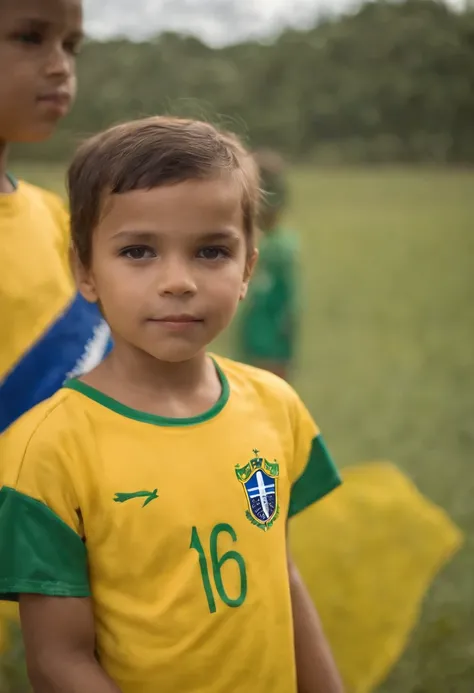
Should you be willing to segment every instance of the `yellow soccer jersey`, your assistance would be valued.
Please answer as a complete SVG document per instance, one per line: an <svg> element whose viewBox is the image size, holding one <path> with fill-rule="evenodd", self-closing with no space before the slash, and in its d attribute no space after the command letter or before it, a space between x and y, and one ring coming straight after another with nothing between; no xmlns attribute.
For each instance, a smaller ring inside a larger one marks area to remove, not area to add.
<svg viewBox="0 0 474 693"><path fill-rule="evenodd" d="M67 262L68 244L68 216L60 200L55 195L21 181L13 194L0 195L0 224L1 228L0 245L2 272L2 284L0 296L1 315L15 325L15 329L8 329L2 337L2 345L0 351L0 378L4 377L10 368L30 347L74 293L73 285ZM45 277L44 266L49 271Z"/></svg>
<svg viewBox="0 0 474 693"><path fill-rule="evenodd" d="M98 653L102 665L124 693L155 693L159 691L186 693L258 692L297 693L290 596L287 569L286 520L334 489L341 481L311 416L290 386L269 373L223 359L215 360L222 385L222 397L207 413L190 419L166 419L130 409L75 379L9 428L0 441L0 594L14 600L21 593L82 597L92 595L95 607Z"/></svg>

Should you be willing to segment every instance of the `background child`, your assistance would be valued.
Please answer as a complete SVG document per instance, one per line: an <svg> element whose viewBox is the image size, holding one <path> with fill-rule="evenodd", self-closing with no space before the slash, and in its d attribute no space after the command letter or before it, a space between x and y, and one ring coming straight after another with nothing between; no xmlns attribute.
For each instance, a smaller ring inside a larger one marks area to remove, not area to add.
<svg viewBox="0 0 474 693"><path fill-rule="evenodd" d="M0 311L2 318L2 337L0 347L0 433L32 406L54 393L62 384L68 373L91 367L101 358L108 343L108 329L95 306L90 305L77 294L69 268L69 219L61 201L54 195L7 174L8 143L42 141L51 136L59 120L67 114L76 93L75 61L82 37L82 10L80 0L1 0L0 5L0 259L2 270L0 286ZM0 609L0 655L6 644L6 619L16 615L16 611L3 605Z"/></svg>
<svg viewBox="0 0 474 693"><path fill-rule="evenodd" d="M244 361L270 371L285 379L289 377L294 356L298 322L298 249L296 237L281 226L281 218L285 208L288 193L283 161L277 153L269 149L255 152L255 160L258 166L264 195L259 216L259 259L254 276L250 285L247 299L243 305L237 330L239 355Z"/></svg>
<svg viewBox="0 0 474 693"><path fill-rule="evenodd" d="M341 481L311 416L291 387L270 373L206 354L206 347L230 324L240 300L244 299L256 257L254 229L259 187L252 158L237 140L202 122L154 118L119 126L90 140L79 151L69 173L72 230L79 287L86 300L99 303L113 334L114 347L109 356L87 375L73 381L10 427L0 442L0 591L9 598L19 598L27 656L33 685L39 690L154 693L158 690L184 693L262 690L284 693L340 693L342 688L313 605L287 550L287 521L337 487Z"/></svg>
<svg viewBox="0 0 474 693"><path fill-rule="evenodd" d="M82 10L80 0L2 0L0 5L0 258L2 269L0 292L0 308L4 327L0 349L0 432L32 406L54 393L62 384L68 373L92 366L103 354L108 341L108 331L96 307L88 304L76 293L68 265L69 237L68 216L60 200L54 195L22 181L17 181L7 173L8 144L14 142L38 142L51 136L58 121L67 114L76 92L75 59L82 37Z"/></svg>

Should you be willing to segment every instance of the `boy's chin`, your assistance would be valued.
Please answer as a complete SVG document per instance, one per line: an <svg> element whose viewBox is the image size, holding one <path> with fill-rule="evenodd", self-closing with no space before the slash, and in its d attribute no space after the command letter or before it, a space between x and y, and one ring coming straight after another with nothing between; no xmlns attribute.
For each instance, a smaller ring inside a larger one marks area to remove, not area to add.
<svg viewBox="0 0 474 693"><path fill-rule="evenodd" d="M40 125L19 131L8 138L8 141L13 144L37 144L46 141L52 137L57 127L58 121L50 123L44 123Z"/></svg>
<svg viewBox="0 0 474 693"><path fill-rule="evenodd" d="M171 365L177 365L181 363L188 362L199 356L203 355L206 351L207 345L197 346L199 347L188 345L170 345L169 349L166 347L158 349L147 350L149 356L162 363L168 363Z"/></svg>

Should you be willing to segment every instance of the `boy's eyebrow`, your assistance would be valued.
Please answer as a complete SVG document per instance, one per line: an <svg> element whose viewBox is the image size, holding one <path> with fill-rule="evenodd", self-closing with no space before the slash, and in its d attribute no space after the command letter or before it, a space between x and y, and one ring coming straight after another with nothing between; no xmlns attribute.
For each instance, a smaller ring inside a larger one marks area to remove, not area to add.
<svg viewBox="0 0 474 693"><path fill-rule="evenodd" d="M156 232L141 230L135 230L132 229L128 230L123 230L113 234L111 238L118 241L123 242L131 242L135 243L139 242L144 243L149 243L155 241L157 236Z"/></svg>
<svg viewBox="0 0 474 693"><path fill-rule="evenodd" d="M139 243L150 243L155 241L162 234L158 231L137 230L131 229L119 231L111 236L114 241ZM219 230L206 232L198 237L199 242L213 243L222 242L236 242L240 240L240 234L234 230L228 229Z"/></svg>
<svg viewBox="0 0 474 693"><path fill-rule="evenodd" d="M201 240L207 242L223 242L236 241L240 240L240 234L234 230L228 229L222 229L220 230L212 231L204 233L200 239Z"/></svg>
<svg viewBox="0 0 474 693"><path fill-rule="evenodd" d="M38 17L22 17L17 20L18 25L23 26L21 27L27 26L31 30L37 31L41 33L45 32L49 29L54 25L53 21ZM83 40L85 36L84 32L77 29L70 33L70 38L74 40L79 42Z"/></svg>
<svg viewBox="0 0 474 693"><path fill-rule="evenodd" d="M26 16L24 17L19 17L17 20L17 24L23 26L28 26L28 28L42 32L47 29L52 25L52 22L43 18L31 17Z"/></svg>

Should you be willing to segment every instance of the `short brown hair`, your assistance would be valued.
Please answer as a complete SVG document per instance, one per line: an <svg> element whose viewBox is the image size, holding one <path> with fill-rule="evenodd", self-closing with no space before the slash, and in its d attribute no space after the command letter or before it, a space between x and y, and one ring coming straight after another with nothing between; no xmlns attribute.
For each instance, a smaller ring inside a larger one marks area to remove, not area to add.
<svg viewBox="0 0 474 693"><path fill-rule="evenodd" d="M192 179L205 179L225 173L239 176L242 186L242 206L244 230L249 251L254 248L255 223L260 195L258 168L252 156L234 134L222 131L205 122L168 117L153 117L118 125L98 134L84 142L79 148L68 170L68 188L70 204L72 242L79 259L85 267L91 263L92 233L99 220L105 195L125 193L134 190L145 189L177 183Z"/></svg>

